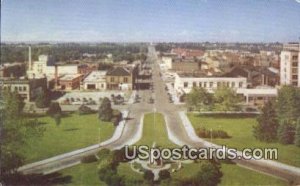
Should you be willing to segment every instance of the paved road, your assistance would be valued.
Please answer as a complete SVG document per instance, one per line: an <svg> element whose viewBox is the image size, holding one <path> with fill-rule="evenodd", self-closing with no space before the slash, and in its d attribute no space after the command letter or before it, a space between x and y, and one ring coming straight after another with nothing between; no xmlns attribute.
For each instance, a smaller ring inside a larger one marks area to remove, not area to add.
<svg viewBox="0 0 300 186"><path fill-rule="evenodd" d="M134 135L138 132L141 117L144 113L153 111L153 104L147 103L152 95L152 90L141 90L136 93L141 97L140 102L132 104L127 105L127 107L123 108L129 111L129 115L122 133L119 139L108 144L100 147L96 145L82 149L80 149L44 160L30 164L25 165L19 168L19 171L25 174L47 174L58 171L65 168L73 166L79 164L82 158L86 156L96 154L99 150L104 148L113 149L118 149L128 144L128 142L133 142L132 139ZM146 61L150 61L149 59Z"/></svg>
<svg viewBox="0 0 300 186"><path fill-rule="evenodd" d="M187 134L187 130L183 126L181 118L179 116L179 112L184 110L184 108L179 106L174 105L169 103L167 93L165 90L165 85L163 81L159 75L160 70L159 66L156 62L158 62L154 47L150 49L150 54L152 54L152 59L155 63L153 65L153 78L154 82L155 92L156 101L155 106L158 112L164 113L167 120L168 127L175 137L182 143L195 148L200 148L211 147L211 145L208 145L209 143L202 142L198 140L194 140ZM278 163L273 161L268 161L246 160L234 160L237 164L243 167L274 176L278 177L296 185L300 184L300 180L299 169L295 170L295 167L290 166L290 167L283 164L283 166L278 165Z"/></svg>
<svg viewBox="0 0 300 186"><path fill-rule="evenodd" d="M154 109L158 112L164 113L168 127L177 139L179 139L182 143L196 148L207 147L204 143L192 139L187 133L181 122L178 112L183 110L185 108L169 103L169 99L165 90L165 86L163 81L159 75L160 70L158 64L156 63L157 59L154 47L149 47L149 53L148 62L152 62L153 72L153 80L154 92L147 90L139 91L138 93L141 98L141 102L130 105L128 109L129 111L129 119L126 123L123 133L119 139L105 146L99 148L95 148L60 159L46 163L45 164L22 170L23 173L49 173L78 164L81 158L88 155L97 153L102 148L108 148L113 149L120 148L128 143L127 142L131 140L132 136L138 132L141 116L146 112L152 112ZM289 171L285 169L281 169L277 167L273 167L272 164L258 162L258 161L235 160L239 165L281 178L299 183L299 178ZM155 97L155 103L151 104L147 103L150 97Z"/></svg>

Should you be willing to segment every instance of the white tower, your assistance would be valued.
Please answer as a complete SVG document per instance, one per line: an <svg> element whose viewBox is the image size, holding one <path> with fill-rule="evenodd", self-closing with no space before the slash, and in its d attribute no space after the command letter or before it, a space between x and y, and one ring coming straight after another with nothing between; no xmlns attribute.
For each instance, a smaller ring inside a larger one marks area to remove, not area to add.
<svg viewBox="0 0 300 186"><path fill-rule="evenodd" d="M32 69L32 65L31 52L31 46L29 46L28 57L28 70L31 71Z"/></svg>

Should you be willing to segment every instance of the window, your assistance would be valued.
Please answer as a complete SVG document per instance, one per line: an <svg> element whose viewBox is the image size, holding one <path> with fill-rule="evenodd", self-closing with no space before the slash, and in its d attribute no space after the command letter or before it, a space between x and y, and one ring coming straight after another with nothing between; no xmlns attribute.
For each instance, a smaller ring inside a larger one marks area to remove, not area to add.
<svg viewBox="0 0 300 186"><path fill-rule="evenodd" d="M26 91L27 89L27 87L25 85L23 88L23 91Z"/></svg>
<svg viewBox="0 0 300 186"><path fill-rule="evenodd" d="M217 82L217 87L221 87L221 82Z"/></svg>
<svg viewBox="0 0 300 186"><path fill-rule="evenodd" d="M209 85L210 88L214 87L213 86L213 82L210 82Z"/></svg>
<svg viewBox="0 0 300 186"><path fill-rule="evenodd" d="M184 88L187 88L188 86L188 82L184 82Z"/></svg>
<svg viewBox="0 0 300 186"><path fill-rule="evenodd" d="M202 82L199 82L199 87L202 87Z"/></svg>
<svg viewBox="0 0 300 186"><path fill-rule="evenodd" d="M239 82L239 88L242 88L243 86L243 82Z"/></svg>
<svg viewBox="0 0 300 186"><path fill-rule="evenodd" d="M208 87L207 86L207 82L204 82L204 88Z"/></svg>
<svg viewBox="0 0 300 186"><path fill-rule="evenodd" d="M127 83L128 82L128 78L126 77L124 77L124 83Z"/></svg>
<svg viewBox="0 0 300 186"><path fill-rule="evenodd" d="M231 85L232 88L236 87L235 86L235 82L232 82Z"/></svg>
<svg viewBox="0 0 300 186"><path fill-rule="evenodd" d="M18 87L19 91L22 91L22 87L20 87L22 86Z"/></svg>
<svg viewBox="0 0 300 186"><path fill-rule="evenodd" d="M196 87L197 86L196 82L193 82L193 87Z"/></svg>
<svg viewBox="0 0 300 186"><path fill-rule="evenodd" d="M298 56L292 56L292 60L297 60L298 58Z"/></svg>
<svg viewBox="0 0 300 186"><path fill-rule="evenodd" d="M298 75L292 75L292 79L295 80L299 79L298 78Z"/></svg>
<svg viewBox="0 0 300 186"><path fill-rule="evenodd" d="M294 86L298 86L298 82L292 82L293 87Z"/></svg>
<svg viewBox="0 0 300 186"><path fill-rule="evenodd" d="M294 67L298 67L298 62L293 62L292 65Z"/></svg>
<svg viewBox="0 0 300 186"><path fill-rule="evenodd" d="M298 73L298 69L297 68L293 68L292 71L292 73Z"/></svg>
<svg viewBox="0 0 300 186"><path fill-rule="evenodd" d="M17 91L18 89L18 87L14 87L14 90Z"/></svg>

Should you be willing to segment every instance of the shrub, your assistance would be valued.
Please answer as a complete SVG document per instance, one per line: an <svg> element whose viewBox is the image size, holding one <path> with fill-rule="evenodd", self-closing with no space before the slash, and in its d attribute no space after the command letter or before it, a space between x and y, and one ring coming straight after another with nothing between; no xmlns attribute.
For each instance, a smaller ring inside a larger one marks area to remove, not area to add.
<svg viewBox="0 0 300 186"><path fill-rule="evenodd" d="M81 159L81 162L84 163L90 163L98 161L97 160L97 159L95 155L88 155L90 156L86 156Z"/></svg>
<svg viewBox="0 0 300 186"><path fill-rule="evenodd" d="M206 138L211 138L209 137L216 138L222 138L220 139L230 138L230 137L226 131L220 130L207 130L206 128L202 127L203 128L198 128L197 127L196 132L199 137Z"/></svg>
<svg viewBox="0 0 300 186"><path fill-rule="evenodd" d="M161 180L170 178L170 172L167 170L163 170L159 172L159 177Z"/></svg>
<svg viewBox="0 0 300 186"><path fill-rule="evenodd" d="M81 105L78 109L78 114L80 115L89 114L93 113L93 111L90 107L83 105Z"/></svg>
<svg viewBox="0 0 300 186"><path fill-rule="evenodd" d="M153 181L154 177L154 175L152 171L148 170L147 169L144 173L144 174L143 178L148 181Z"/></svg>
<svg viewBox="0 0 300 186"><path fill-rule="evenodd" d="M288 123L284 123L279 126L278 133L278 139L280 143L285 144L293 144L295 136L295 128L292 124L287 122Z"/></svg>

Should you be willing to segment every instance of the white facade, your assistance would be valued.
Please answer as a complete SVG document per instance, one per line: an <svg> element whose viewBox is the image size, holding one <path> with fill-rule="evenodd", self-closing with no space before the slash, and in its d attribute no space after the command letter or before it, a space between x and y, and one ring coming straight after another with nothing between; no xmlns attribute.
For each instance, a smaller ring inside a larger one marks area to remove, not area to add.
<svg viewBox="0 0 300 186"><path fill-rule="evenodd" d="M247 79L243 77L192 77L180 77L177 73L175 76L175 81L174 86L175 90L179 93L189 93L192 89L194 87L201 87L206 89L210 92L212 92L220 86L227 86L234 89L235 90L239 88L246 88L247 84Z"/></svg>
<svg viewBox="0 0 300 186"><path fill-rule="evenodd" d="M106 90L107 88L106 79L106 75L107 71L93 71L84 79L83 84L83 88L87 90L90 89L102 90Z"/></svg>
<svg viewBox="0 0 300 186"><path fill-rule="evenodd" d="M162 56L162 63L166 65L165 66L167 70L172 69L172 57L166 56Z"/></svg>
<svg viewBox="0 0 300 186"><path fill-rule="evenodd" d="M290 50L285 50L287 51L282 51L280 57L281 58L280 63L280 84L283 85L291 85L300 87L300 51Z"/></svg>
<svg viewBox="0 0 300 186"><path fill-rule="evenodd" d="M45 76L51 79L52 78L54 78L55 74L55 67L52 63L51 59L46 55L40 55L38 61L34 61L33 64L29 65L29 70L28 68L27 74L30 78L34 76L37 77L43 77ZM67 74L77 74L78 72L78 66L76 65L58 65L57 68L58 76L59 76Z"/></svg>

